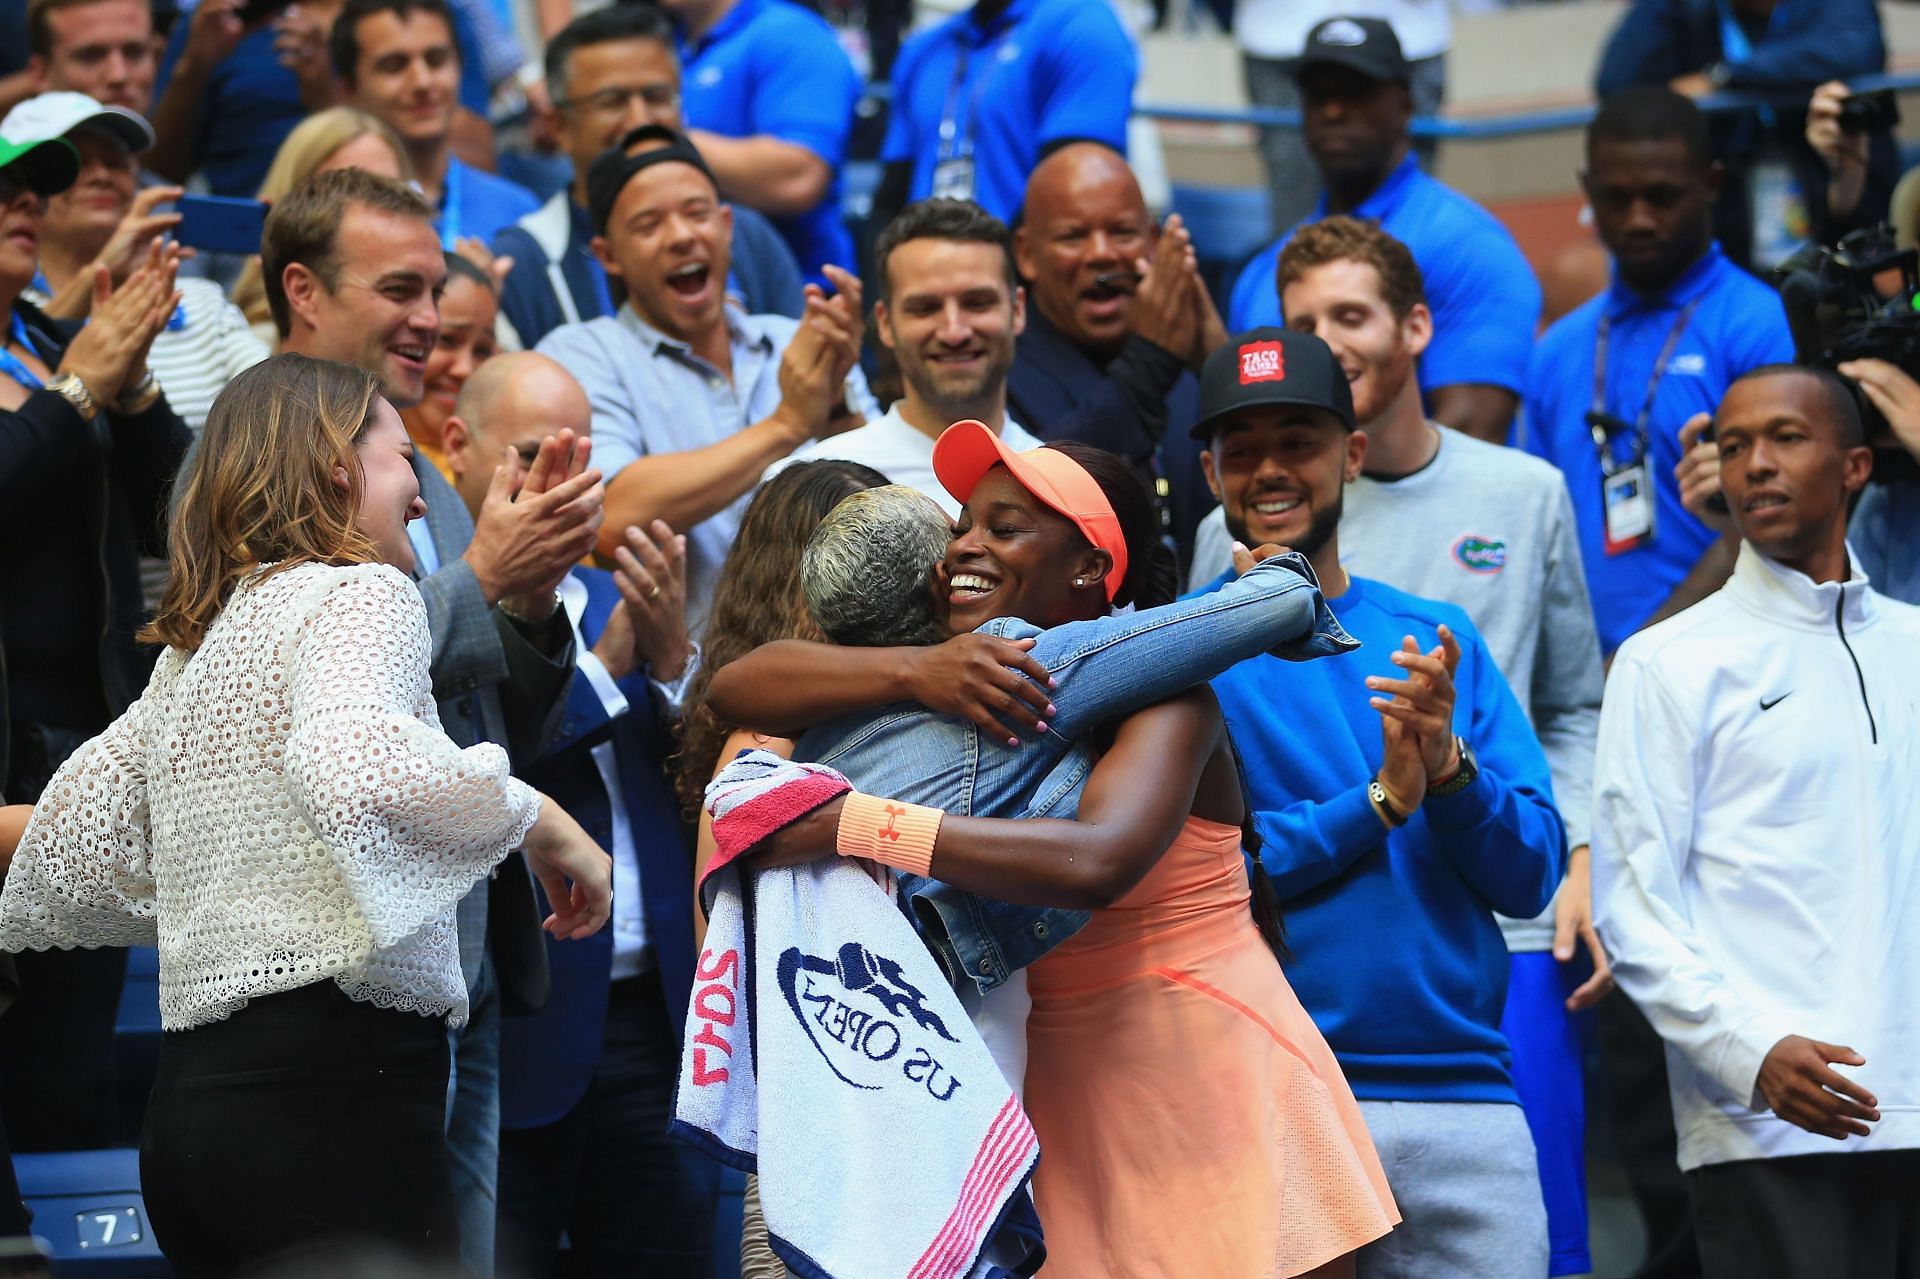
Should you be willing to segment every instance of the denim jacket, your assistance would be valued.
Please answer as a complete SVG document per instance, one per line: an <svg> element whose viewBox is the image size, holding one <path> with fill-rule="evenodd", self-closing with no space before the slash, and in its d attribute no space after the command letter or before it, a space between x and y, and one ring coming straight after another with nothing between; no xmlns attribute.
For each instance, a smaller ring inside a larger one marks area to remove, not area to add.
<svg viewBox="0 0 1920 1279"><path fill-rule="evenodd" d="M1292 553L1265 561L1216 593L1166 606L1042 629L1016 618L997 619L979 629L1002 638L1037 640L1031 655L1053 675L1055 708L1046 733L1010 748L969 722L908 705L843 717L801 736L794 758L828 764L844 772L859 790L966 815L1073 818L1097 755L1080 740L1098 726L1205 682L1243 660L1267 652L1292 661L1332 655L1357 647L1328 610L1305 558ZM902 875L900 885L923 936L956 984L963 973L985 993L1077 931L1088 920L1087 912L996 903L934 880Z"/></svg>

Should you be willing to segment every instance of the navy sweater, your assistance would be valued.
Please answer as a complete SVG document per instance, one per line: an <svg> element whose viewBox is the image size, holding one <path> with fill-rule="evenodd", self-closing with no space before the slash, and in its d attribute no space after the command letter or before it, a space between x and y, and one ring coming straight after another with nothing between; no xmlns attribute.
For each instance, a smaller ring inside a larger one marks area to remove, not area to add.
<svg viewBox="0 0 1920 1279"><path fill-rule="evenodd" d="M1287 663L1267 655L1242 663L1213 681L1244 770L1262 862L1282 897L1294 990L1336 1054L1356 1097L1379 1100L1515 1102L1506 1039L1499 1029L1510 959L1493 911L1525 919L1545 909L1566 869L1565 829L1553 804L1548 764L1527 719L1463 610L1403 593L1376 581L1353 578L1345 594L1328 602L1343 626L1364 644L1357 652L1309 663ZM1389 833L1368 803L1365 787L1384 759L1380 715L1370 707L1366 677L1401 675L1388 658L1408 633L1424 648L1435 646L1440 622L1451 627L1461 646L1453 729L1471 745L1481 765L1478 778L1457 795L1429 798L1402 828Z"/></svg>

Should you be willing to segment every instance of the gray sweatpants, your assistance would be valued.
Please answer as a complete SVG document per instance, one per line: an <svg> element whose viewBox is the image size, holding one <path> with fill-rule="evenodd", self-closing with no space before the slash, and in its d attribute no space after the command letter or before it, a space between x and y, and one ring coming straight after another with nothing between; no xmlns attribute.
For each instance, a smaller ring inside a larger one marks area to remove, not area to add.
<svg viewBox="0 0 1920 1279"><path fill-rule="evenodd" d="M1533 1143L1521 1108L1517 1104L1359 1101L1360 1106L1403 1219L1391 1234L1359 1251L1356 1279L1545 1279L1549 1264L1549 1238Z"/></svg>

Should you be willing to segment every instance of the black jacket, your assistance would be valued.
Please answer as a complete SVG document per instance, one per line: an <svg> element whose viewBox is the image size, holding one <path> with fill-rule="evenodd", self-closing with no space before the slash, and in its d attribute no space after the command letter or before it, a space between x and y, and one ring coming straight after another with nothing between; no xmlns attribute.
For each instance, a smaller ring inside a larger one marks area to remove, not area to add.
<svg viewBox="0 0 1920 1279"><path fill-rule="evenodd" d="M1182 576L1191 557L1193 536L1198 523L1214 504L1199 464L1201 445L1188 436L1199 409L1198 382L1178 356L1139 336L1130 336L1119 354L1104 362L1077 346L1030 304L1025 331L1019 338L1007 388L1009 415L1025 429L1044 440L1074 439L1121 455L1133 463L1147 481L1164 480L1168 488L1161 501L1172 534Z"/></svg>
<svg viewBox="0 0 1920 1279"><path fill-rule="evenodd" d="M132 636L146 619L139 577L139 555L165 553L165 517L173 478L192 438L188 427L161 398L140 415L103 412L89 423L61 395L41 389L12 412L0 412L0 774L9 801L30 802L66 752L48 744L47 729L57 738L96 734L142 692L157 653L137 647ZM33 347L48 368L57 367L78 327L51 319L24 301L16 303Z"/></svg>

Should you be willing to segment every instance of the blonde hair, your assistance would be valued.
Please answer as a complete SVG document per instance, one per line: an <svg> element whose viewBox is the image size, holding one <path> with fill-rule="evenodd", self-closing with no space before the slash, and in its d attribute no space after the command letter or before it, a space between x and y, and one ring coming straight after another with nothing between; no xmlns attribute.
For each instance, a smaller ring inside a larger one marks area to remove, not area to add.
<svg viewBox="0 0 1920 1279"><path fill-rule="evenodd" d="M374 135L390 146L404 182L415 179L410 159L401 139L379 118L359 108L344 105L328 108L305 118L282 142L256 196L270 204L280 201L311 176L339 149L364 136ZM261 265L257 258L247 263L231 294L251 325L264 326L273 322Z"/></svg>
<svg viewBox="0 0 1920 1279"><path fill-rule="evenodd" d="M140 633L140 640L196 651L237 584L264 564L270 573L307 563L370 563L380 558L374 544L356 525L362 497L362 468L355 448L371 426L379 390L378 376L360 369L296 354L280 354L237 375L215 399L189 469L180 477L178 498L169 529L169 578L154 618ZM337 482L340 471L348 477L345 489Z"/></svg>

